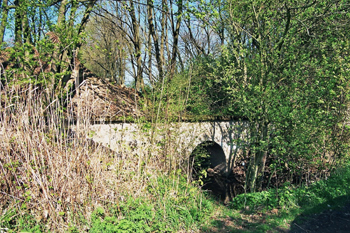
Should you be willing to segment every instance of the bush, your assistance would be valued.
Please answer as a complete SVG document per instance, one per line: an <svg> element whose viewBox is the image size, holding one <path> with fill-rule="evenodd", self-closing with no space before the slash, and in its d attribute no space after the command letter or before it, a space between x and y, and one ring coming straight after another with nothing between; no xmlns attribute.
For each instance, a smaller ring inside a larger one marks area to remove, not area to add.
<svg viewBox="0 0 350 233"><path fill-rule="evenodd" d="M288 182L284 187L277 189L269 189L271 190L255 193L247 193L239 195L231 202L230 207L236 209L242 209L248 206L253 209L260 208L265 208L269 209L280 208L311 207L327 202L330 202L334 199L341 196L350 195L350 165L346 164L344 167L337 169L328 179L315 182L308 186L294 187L290 186Z"/></svg>

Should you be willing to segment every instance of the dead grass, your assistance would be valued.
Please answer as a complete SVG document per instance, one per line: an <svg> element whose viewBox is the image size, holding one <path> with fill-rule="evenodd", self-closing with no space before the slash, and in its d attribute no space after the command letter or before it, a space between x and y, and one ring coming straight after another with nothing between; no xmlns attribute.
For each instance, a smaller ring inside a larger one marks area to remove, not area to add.
<svg viewBox="0 0 350 233"><path fill-rule="evenodd" d="M66 127L75 120L70 114L70 106L66 106L66 115L62 112L63 107L59 100L47 94L46 90L40 90L30 85L1 85L0 138L0 213L4 214L11 210L16 209L19 213L31 213L39 224L45 224L47 230L66 231L70 225L80 226L84 231L84 224L80 225L81 214L86 219L90 219L90 215L96 206L102 205L107 202L118 204L118 202L124 201L127 196L138 197L146 194L145 190L149 177L156 176L160 172L166 172L161 157L155 156L144 164L150 145L145 145L135 153L121 146L121 151L117 153L107 149L101 145L93 143L87 139L88 128L90 123L89 112L81 112L79 120L78 132L73 132Z"/></svg>

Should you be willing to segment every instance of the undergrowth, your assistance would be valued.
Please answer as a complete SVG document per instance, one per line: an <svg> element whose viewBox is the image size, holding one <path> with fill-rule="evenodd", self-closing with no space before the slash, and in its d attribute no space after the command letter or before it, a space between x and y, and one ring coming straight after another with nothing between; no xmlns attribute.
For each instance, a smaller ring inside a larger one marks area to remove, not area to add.
<svg viewBox="0 0 350 233"><path fill-rule="evenodd" d="M199 189L189 184L186 169L181 167L182 155L159 153L159 148L149 143L135 149L121 143L118 151L113 151L88 139L91 113L82 109L79 115L79 130L74 132L66 127L75 121L76 106L64 106L57 97L52 96L30 84L9 84L1 86L0 104L0 231L11 232L25 231L30 232L80 232L84 231L97 232L149 232L190 231L198 229L213 208L211 203L205 199ZM173 141L167 141L167 147L174 148ZM134 137L145 136L140 134ZM86 101L82 97L80 101Z"/></svg>
<svg viewBox="0 0 350 233"><path fill-rule="evenodd" d="M289 209L299 207L306 208L310 207L311 208L326 202L329 202L338 197L343 196L350 195L350 163L346 163L343 167L336 169L331 176L324 180L321 180L314 182L307 186L295 187L287 182L283 187L276 189L269 189L269 190L256 193L247 193L239 195L231 202L230 207L236 209L243 209L248 207L251 209L263 208L270 209Z"/></svg>
<svg viewBox="0 0 350 233"><path fill-rule="evenodd" d="M241 194L235 197L233 201L227 207L219 206L215 206L216 213L207 224L202 226L201 232L245 232L249 233L266 232L288 232L293 229L296 223L301 224L309 219L318 218L314 215L326 211L341 208L350 202L350 163L346 162L343 166L333 171L329 178L315 182L308 186L294 187L289 184L285 184L285 186L279 189L271 189L261 192Z"/></svg>
<svg viewBox="0 0 350 233"><path fill-rule="evenodd" d="M126 202L122 202L117 205L111 205L107 210L101 207L94 212L92 216L92 226L89 232L121 232L122 230L125 232L176 232L180 231L187 232L194 228L192 226L199 226L205 222L213 208L213 204L203 196L198 189L188 184L186 178L176 177L164 177L161 176L156 179L150 181L148 188L149 198L128 198Z"/></svg>
<svg viewBox="0 0 350 233"><path fill-rule="evenodd" d="M82 230L86 230L90 232L187 232L197 229L206 223L215 207L215 203L205 197L205 194L195 187L188 183L186 176L175 174L171 176L161 175L154 179L150 179L145 196L136 198L132 195L127 196L115 203L107 202L103 202L96 206L88 219L84 218L84 213L77 213L80 220L73 225L68 226L66 230L70 232L79 232ZM8 232L26 231L29 232L43 232L48 230L43 222L38 219L35 214L28 214L29 210L24 208L10 208L0 218L1 227L7 229ZM61 213L63 218L65 213Z"/></svg>
<svg viewBox="0 0 350 233"><path fill-rule="evenodd" d="M176 141L167 141L168 154L162 153L152 144L146 144L133 150L128 146L120 146L119 152L114 152L100 145L89 142L90 112L81 112L79 132L73 132L66 129L63 121L74 122L72 106L63 106L57 98L29 85L1 85L0 106L0 232L17 232L21 231L34 232L80 232L84 231L95 232L183 232L198 231L212 223L208 221L219 208L237 220L239 211L248 207L250 211L281 209L290 213L295 209L300 209L296 213L332 200L337 197L350 194L350 164L335 171L332 177L298 188L286 183L282 188L255 193L243 194L236 197L229 206L232 209L223 208L214 201L205 197L202 191L188 182L189 180L184 168L181 169L182 155L175 154ZM144 137L140 134L135 137Z"/></svg>

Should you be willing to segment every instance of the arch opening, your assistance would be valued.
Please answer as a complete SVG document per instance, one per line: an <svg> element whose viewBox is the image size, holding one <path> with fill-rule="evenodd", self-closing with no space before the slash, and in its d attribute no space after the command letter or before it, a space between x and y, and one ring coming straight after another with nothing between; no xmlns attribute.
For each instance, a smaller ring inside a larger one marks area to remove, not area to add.
<svg viewBox="0 0 350 233"><path fill-rule="evenodd" d="M199 144L193 151L190 156L190 168L192 179L196 182L201 186L203 190L207 190L215 196L221 199L225 199L226 191L226 185L224 181L226 176L227 163L225 154L221 146L215 142L211 141L206 141Z"/></svg>

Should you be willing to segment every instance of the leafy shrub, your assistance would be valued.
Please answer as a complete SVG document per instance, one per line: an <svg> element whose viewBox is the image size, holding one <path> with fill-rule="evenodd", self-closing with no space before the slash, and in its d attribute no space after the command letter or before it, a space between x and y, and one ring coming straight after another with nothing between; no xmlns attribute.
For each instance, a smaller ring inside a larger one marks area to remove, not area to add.
<svg viewBox="0 0 350 233"><path fill-rule="evenodd" d="M292 208L298 206L314 206L331 201L336 198L341 196L350 195L350 165L348 164L339 169L326 180L321 180L310 185L294 188L287 183L284 187L277 189L271 189L267 191L252 193L247 193L239 195L231 202L231 208L238 209L242 209L247 206L253 209L260 207L271 209L274 208Z"/></svg>

